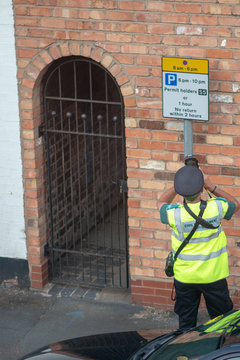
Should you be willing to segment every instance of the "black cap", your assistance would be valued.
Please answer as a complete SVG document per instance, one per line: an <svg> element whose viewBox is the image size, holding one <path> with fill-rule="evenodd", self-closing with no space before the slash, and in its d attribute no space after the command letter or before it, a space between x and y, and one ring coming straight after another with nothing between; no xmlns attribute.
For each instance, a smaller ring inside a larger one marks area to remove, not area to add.
<svg viewBox="0 0 240 360"><path fill-rule="evenodd" d="M204 183L204 178L202 173L200 169L194 166L189 165L185 166L181 168L176 172L174 180L174 186L176 193L183 196L183 197L190 196L197 194L202 190Z"/></svg>

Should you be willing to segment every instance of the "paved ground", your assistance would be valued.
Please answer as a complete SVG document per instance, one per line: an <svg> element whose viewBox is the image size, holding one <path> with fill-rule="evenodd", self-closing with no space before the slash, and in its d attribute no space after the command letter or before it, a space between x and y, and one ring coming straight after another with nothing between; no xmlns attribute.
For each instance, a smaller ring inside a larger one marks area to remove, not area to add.
<svg viewBox="0 0 240 360"><path fill-rule="evenodd" d="M178 320L176 316L173 312L157 310L147 307L137 306L131 303L131 299L128 291L118 290L100 290L81 288L77 288L58 286L48 287L42 292L32 291L28 289L2 283L0 287L0 360L15 360L27 353L40 347L59 340L86 335L119 331L159 328L169 330L178 328ZM207 318L205 312L200 317L200 321L205 321Z"/></svg>

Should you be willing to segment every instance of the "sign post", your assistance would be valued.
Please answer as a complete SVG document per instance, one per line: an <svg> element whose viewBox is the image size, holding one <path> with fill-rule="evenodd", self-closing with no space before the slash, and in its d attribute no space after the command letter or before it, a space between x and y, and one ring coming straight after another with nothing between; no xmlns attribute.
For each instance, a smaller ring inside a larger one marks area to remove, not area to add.
<svg viewBox="0 0 240 360"><path fill-rule="evenodd" d="M183 58L162 57L162 86L163 108L163 117L184 119L184 156L192 155L193 151L192 132L192 120L209 121L209 82L208 77L209 69L208 60Z"/></svg>

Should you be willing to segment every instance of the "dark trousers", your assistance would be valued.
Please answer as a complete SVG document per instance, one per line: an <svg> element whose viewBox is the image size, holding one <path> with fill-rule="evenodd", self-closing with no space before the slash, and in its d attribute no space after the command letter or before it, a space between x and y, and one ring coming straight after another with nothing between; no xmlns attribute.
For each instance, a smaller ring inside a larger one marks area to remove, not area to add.
<svg viewBox="0 0 240 360"><path fill-rule="evenodd" d="M175 313L179 316L179 329L188 329L197 325L197 320L198 310L201 298L201 293L204 296L208 313L211 319L212 319L233 309L233 304L231 300L226 279L219 280L219 281L207 284L192 284L182 283L174 279L175 290L176 294L176 301L174 309Z"/></svg>

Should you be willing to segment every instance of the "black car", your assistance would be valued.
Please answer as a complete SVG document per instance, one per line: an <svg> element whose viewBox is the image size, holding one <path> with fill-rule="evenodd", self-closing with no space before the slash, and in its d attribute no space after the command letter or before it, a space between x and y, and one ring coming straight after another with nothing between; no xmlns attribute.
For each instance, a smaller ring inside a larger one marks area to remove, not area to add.
<svg viewBox="0 0 240 360"><path fill-rule="evenodd" d="M187 331L177 330L163 335L163 330L150 330L125 332L105 334L82 337L58 342L45 347L35 352L23 357L18 360L71 360L75 359L88 360L175 360L211 360L215 359L222 360L240 360L240 309L220 316L204 324Z"/></svg>

